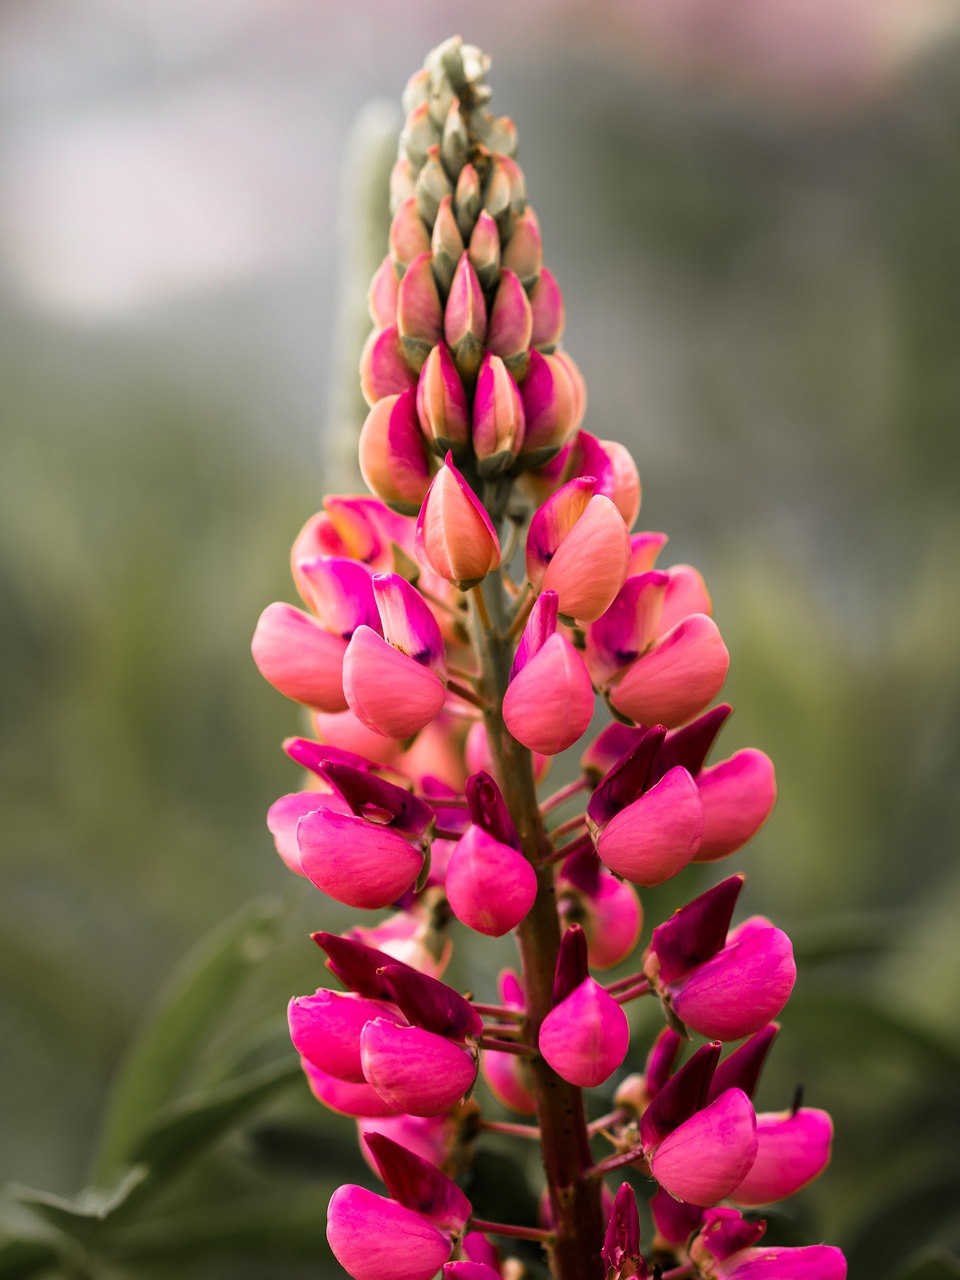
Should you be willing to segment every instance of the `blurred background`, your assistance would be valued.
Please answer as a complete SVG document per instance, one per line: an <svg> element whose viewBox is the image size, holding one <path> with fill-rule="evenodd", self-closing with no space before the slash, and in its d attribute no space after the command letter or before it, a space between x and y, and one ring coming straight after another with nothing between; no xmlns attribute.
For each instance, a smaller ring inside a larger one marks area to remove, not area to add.
<svg viewBox="0 0 960 1280"><path fill-rule="evenodd" d="M834 1168L772 1227L785 1240L827 1239L849 1250L853 1280L960 1276L951 1255L960 1243L960 872L956 776L960 743L958 442L960 430L960 10L955 0L552 0L333 4L330 0L6 0L0 11L0 652L0 812L0 1180L21 1185L0 1195L0 1275L308 1277L326 1267L322 1209L333 1185L360 1171L352 1125L321 1114L297 1076L284 1035L284 1002L322 981L309 930L348 922L282 870L263 822L269 802L296 784L278 746L298 715L258 677L248 642L265 603L289 598L288 544L334 482L323 433L347 427L341 364L353 364L341 295L357 245L343 247L341 201L358 187L354 119L371 97L393 104L428 49L458 29L493 57L494 108L518 121L526 183L568 305L566 344L589 383L588 429L632 447L645 485L641 526L670 533L667 563L691 560L705 573L732 659L724 753L751 743L775 758L782 795L769 827L728 868L748 871L747 909L771 915L795 937L802 975L758 1099L765 1110L786 1107L798 1080L837 1123ZM531 1198L529 1172L503 1147L479 1164L476 1196L495 1218L497 1190L514 1206ZM660 892L647 905L652 922L680 903ZM150 1176L117 1186L127 1165L146 1162ZM650 1042L639 1013L633 1067Z"/></svg>

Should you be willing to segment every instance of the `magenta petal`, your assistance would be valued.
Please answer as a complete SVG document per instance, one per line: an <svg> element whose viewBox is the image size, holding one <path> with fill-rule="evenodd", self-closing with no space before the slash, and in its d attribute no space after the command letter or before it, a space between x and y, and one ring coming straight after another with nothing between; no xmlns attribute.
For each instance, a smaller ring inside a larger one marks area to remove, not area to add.
<svg viewBox="0 0 960 1280"><path fill-rule="evenodd" d="M724 857L740 848L760 829L771 813L776 800L776 781L773 763L763 752L753 749L744 749L727 760L702 770L697 776L704 817L704 831L696 861L705 862Z"/></svg>
<svg viewBox="0 0 960 1280"><path fill-rule="evenodd" d="M673 1132L706 1105L709 1087L721 1050L720 1042L713 1042L700 1047L682 1067L663 1082L640 1117L639 1136L644 1152L649 1156Z"/></svg>
<svg viewBox="0 0 960 1280"><path fill-rule="evenodd" d="M594 708L594 695L589 675L579 654L563 636L556 634L549 638L539 652L510 683L503 701L502 712L507 728L515 739L532 750L547 755L555 755L575 743L589 727Z"/></svg>
<svg viewBox="0 0 960 1280"><path fill-rule="evenodd" d="M501 1280L500 1272L492 1266L485 1263L465 1260L456 1262L449 1262L444 1265L443 1272L444 1280Z"/></svg>
<svg viewBox="0 0 960 1280"><path fill-rule="evenodd" d="M467 999L452 988L429 975L417 971L406 965L387 962L379 973L393 1000L411 1022L432 1033L462 1042L468 1038L479 1039L483 1028L482 1018Z"/></svg>
<svg viewBox="0 0 960 1280"><path fill-rule="evenodd" d="M795 1248L754 1248L741 1251L718 1265L716 1272L718 1280L845 1280L848 1265L840 1249L830 1246L818 1245Z"/></svg>
<svg viewBox="0 0 960 1280"><path fill-rule="evenodd" d="M594 979L588 977L564 1000L548 1014L540 1028L539 1045L543 1057L562 1078L579 1087L593 1087L602 1083L621 1065L629 1046L629 1027L623 1009Z"/></svg>
<svg viewBox="0 0 960 1280"><path fill-rule="evenodd" d="M337 791L356 816L363 817L377 825L388 826L390 830L413 841L421 841L435 821L435 814L432 808L408 789L390 782L368 769L360 769L349 763L337 760L335 748L321 766L321 774Z"/></svg>
<svg viewBox="0 0 960 1280"><path fill-rule="evenodd" d="M457 1234L462 1231L472 1213L472 1206L460 1188L432 1162L406 1148L382 1133L368 1131L364 1140L391 1195L401 1204L415 1210L438 1226Z"/></svg>
<svg viewBox="0 0 960 1280"><path fill-rule="evenodd" d="M532 907L537 891L536 873L530 862L517 850L494 839L477 826L471 825L458 843L447 867L446 891L450 906L458 919L472 929L487 936L500 937L519 925Z"/></svg>
<svg viewBox="0 0 960 1280"><path fill-rule="evenodd" d="M629 556L629 536L622 517L610 498L597 494L591 498L582 514L559 545L547 568L542 581L542 589L557 591L559 613L585 623L594 622L607 610L624 584Z"/></svg>
<svg viewBox="0 0 960 1280"><path fill-rule="evenodd" d="M389 966L395 969L403 964L386 953L354 938L319 931L312 934L311 939L326 953L328 969L342 982L358 994L370 999L394 1001L393 992L383 978L383 970Z"/></svg>
<svg viewBox="0 0 960 1280"><path fill-rule="evenodd" d="M406 739L430 723L442 710L446 697L445 685L433 671L393 646L369 628L360 627L353 636L344 655L343 686L350 709L363 724L391 739Z"/></svg>
<svg viewBox="0 0 960 1280"><path fill-rule="evenodd" d="M337 1189L329 1203L327 1221L327 1238L334 1256L354 1280L382 1280L385 1275L394 1280L430 1280L449 1258L451 1251L451 1237L422 1216L396 1202L357 1186L348 1184Z"/></svg>
<svg viewBox="0 0 960 1280"><path fill-rule="evenodd" d="M632 885L617 880L613 875L603 873L599 876L596 891L585 898L582 909L585 915L583 923L588 945L588 960L591 968L603 970L613 968L631 955L638 942L643 922L643 911L638 895Z"/></svg>
<svg viewBox="0 0 960 1280"><path fill-rule="evenodd" d="M712 601L701 574L690 565L676 565L666 571L668 582L665 594L662 617L662 628L664 632L672 628L685 618L695 614L712 615Z"/></svg>
<svg viewBox="0 0 960 1280"><path fill-rule="evenodd" d="M755 1032L782 1011L794 986L796 971L790 940L785 933L758 917L746 922L728 936L727 944L720 952L668 989L676 1015L688 1026L703 1035L725 1040L736 1040Z"/></svg>
<svg viewBox="0 0 960 1280"><path fill-rule="evenodd" d="M712 1100L727 1088L735 1087L741 1089L752 1099L766 1057L780 1029L779 1024L773 1022L762 1028L730 1054L718 1066L712 1079L708 1100Z"/></svg>
<svg viewBox="0 0 960 1280"><path fill-rule="evenodd" d="M295 577L299 585L306 588L306 602L318 616L327 630L347 641L358 625L367 625L379 630L380 621L374 597L371 571L358 561L337 556L316 556L298 560Z"/></svg>
<svg viewBox="0 0 960 1280"><path fill-rule="evenodd" d="M607 1280L620 1280L624 1276L645 1278L647 1273L645 1261L640 1254L640 1225L635 1192L628 1183L623 1183L617 1192L606 1230L601 1255L606 1268Z"/></svg>
<svg viewBox="0 0 960 1280"><path fill-rule="evenodd" d="M649 1207L657 1234L667 1241L676 1252L685 1252L687 1244L691 1236L701 1225L703 1218L703 1210L698 1206L690 1206L677 1201L661 1188L659 1188L649 1202Z"/></svg>
<svg viewBox="0 0 960 1280"><path fill-rule="evenodd" d="M303 1057L301 1063L311 1090L319 1102L336 1113L354 1118L382 1118L396 1116L398 1109L388 1103L366 1082L357 1083L340 1080L318 1069Z"/></svg>
<svg viewBox="0 0 960 1280"><path fill-rule="evenodd" d="M670 1078L675 1064L684 1043L682 1037L672 1028L667 1026L661 1031L648 1054L645 1070L646 1087L651 1099L655 1098Z"/></svg>
<svg viewBox="0 0 960 1280"><path fill-rule="evenodd" d="M302 817L297 831L301 868L312 883L338 901L352 907L372 909L388 906L413 886L422 867L424 856L401 836L391 830L327 808L321 808Z"/></svg>
<svg viewBox="0 0 960 1280"><path fill-rule="evenodd" d="M386 397L399 394L416 384L417 379L406 361L398 328L394 322L387 327L373 331L367 340L361 354L360 369L361 390L368 405L372 406Z"/></svg>
<svg viewBox="0 0 960 1280"><path fill-rule="evenodd" d="M343 711L347 705L342 686L342 664L347 642L341 637L330 633L312 616L288 604L275 603L268 606L260 617L251 646L254 659L264 678L283 694L295 701L329 712Z"/></svg>
<svg viewBox="0 0 960 1280"><path fill-rule="evenodd" d="M615 762L594 790L587 807L588 824L592 830L602 831L616 815L630 806L659 780L666 771L656 772L666 732L661 725L650 729L621 727L632 736L624 752Z"/></svg>
<svg viewBox="0 0 960 1280"><path fill-rule="evenodd" d="M742 873L727 878L675 912L673 916L654 929L651 948L657 959L659 977L663 983L672 983L720 951L726 940L736 902L745 881Z"/></svg>
<svg viewBox="0 0 960 1280"><path fill-rule="evenodd" d="M702 807L696 783L685 769L677 767L669 771L660 782L615 816L602 831L597 842L597 851L604 864L612 871L639 886L652 887L674 876L691 861L699 846L703 827Z"/></svg>
<svg viewBox="0 0 960 1280"><path fill-rule="evenodd" d="M396 1018L381 1004L353 994L321 989L315 995L293 998L288 1004L288 1023L292 1043L299 1054L320 1070L339 1079L358 1083L364 1080L360 1054L360 1036L365 1023L376 1017Z"/></svg>
<svg viewBox="0 0 960 1280"><path fill-rule="evenodd" d="M591 674L597 685L603 688L652 644L661 631L660 616L668 576L658 572L649 572L628 578L606 611L587 630L586 661Z"/></svg>
<svg viewBox="0 0 960 1280"><path fill-rule="evenodd" d="M610 700L616 711L644 724L661 723L670 728L681 724L701 711L718 693L726 677L729 664L729 655L716 626L707 616L698 614L684 620L665 635L646 653L631 665L611 693Z"/></svg>
<svg viewBox="0 0 960 1280"><path fill-rule="evenodd" d="M536 1113L536 1103L528 1067L519 1057L506 1053L490 1051L483 1053L481 1065L482 1073L492 1093L505 1106L521 1115L532 1116Z"/></svg>
<svg viewBox="0 0 960 1280"><path fill-rule="evenodd" d="M743 1092L732 1088L682 1124L663 1140L650 1157L651 1173L671 1195L688 1203L704 1207L714 1204L728 1194L743 1178L755 1159L757 1148L756 1121L751 1103Z"/></svg>
<svg viewBox="0 0 960 1280"><path fill-rule="evenodd" d="M543 647L547 640L556 633L558 617L558 595L552 591L545 591L538 596L522 633L514 658L510 673L511 681Z"/></svg>
<svg viewBox="0 0 960 1280"><path fill-rule="evenodd" d="M829 1114L821 1110L802 1108L794 1112L757 1114L758 1153L755 1162L741 1183L730 1192L730 1197L735 1204L752 1207L773 1203L793 1195L822 1173L830 1160L833 1125Z"/></svg>
<svg viewBox="0 0 960 1280"><path fill-rule="evenodd" d="M383 1098L407 1113L422 1116L437 1115L447 1110L472 1088L477 1072L477 1063L473 1054L448 1040L418 1027L399 1027L383 1018L366 1023L361 1036L361 1055L366 1078Z"/></svg>

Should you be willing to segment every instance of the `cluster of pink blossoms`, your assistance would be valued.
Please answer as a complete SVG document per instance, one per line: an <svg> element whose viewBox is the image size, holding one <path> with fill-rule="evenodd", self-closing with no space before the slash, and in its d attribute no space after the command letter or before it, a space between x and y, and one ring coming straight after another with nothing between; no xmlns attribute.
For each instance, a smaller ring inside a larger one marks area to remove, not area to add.
<svg viewBox="0 0 960 1280"><path fill-rule="evenodd" d="M389 251L369 290L374 330L362 356L361 383L371 408L360 439L360 469L375 496L332 496L296 539L291 566L305 610L280 602L264 610L252 646L260 671L281 692L310 709L313 734L283 744L307 781L271 806L267 821L285 864L340 904L388 913L344 935L314 934L339 984L290 1001L289 1030L314 1094L328 1108L356 1119L365 1156L389 1194L344 1185L329 1203L328 1241L355 1280L513 1277L519 1264L502 1258L489 1236L541 1240L559 1280L694 1275L710 1280L843 1280L846 1262L835 1247L763 1248L764 1222L741 1213L789 1197L825 1169L833 1131L826 1112L799 1106L758 1115L750 1099L796 976L790 939L763 916L731 924L743 877L731 874L653 929L636 971L606 985L595 976L629 960L644 931L640 889L665 883L692 862L715 862L737 851L766 821L776 797L773 764L756 749L704 763L731 707L714 705L729 663L702 578L691 566L655 567L665 536L630 532L641 504L638 472L626 449L582 430L586 393L575 363L561 349L563 296L543 262L538 221L526 201L512 123L487 111L486 59L456 38L435 50L407 88ZM539 1225L482 1222L456 1182L485 1130L541 1143L546 1182ZM516 932L521 963L483 1004L443 983L457 923L489 938ZM620 1070L630 1047L629 1002L657 997L666 1018L641 1074L619 1080L609 1113L588 1126L582 1090L603 1086ZM584 739L601 695L616 719L582 747L577 777L544 800L537 791L555 756ZM651 1186L655 1238L643 1254L635 1193L626 1182L613 1197L605 1178L628 1165ZM487 1118L473 1094L479 1073L501 1106L536 1123ZM684 1055L692 1032L707 1042Z"/></svg>

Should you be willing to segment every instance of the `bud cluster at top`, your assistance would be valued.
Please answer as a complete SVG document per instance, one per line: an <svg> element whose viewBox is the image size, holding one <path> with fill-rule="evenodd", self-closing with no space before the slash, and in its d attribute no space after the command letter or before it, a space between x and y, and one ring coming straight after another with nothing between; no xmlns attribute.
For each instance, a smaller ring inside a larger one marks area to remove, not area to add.
<svg viewBox="0 0 960 1280"><path fill-rule="evenodd" d="M639 472L625 447L584 431L581 375L558 347L564 313L516 162L513 124L487 111L486 59L457 38L436 49L407 87L389 252L369 291L375 329L364 351L360 375L371 407L360 441L362 471L375 496L331 495L294 541L291 570L305 609L277 602L263 612L252 645L257 666L274 687L310 710L310 734L284 742L302 785L272 805L266 821L285 865L340 904L382 914L345 932L313 935L338 985L290 1000L290 1035L318 1101L357 1122L364 1157L389 1194L342 1186L330 1202L327 1234L336 1257L355 1280L431 1280L516 1280L519 1263L501 1257L490 1235L542 1240L557 1280L651 1280L659 1268L708 1280L844 1280L846 1262L834 1247L765 1248L762 1222L742 1213L788 1198L826 1168L834 1131L827 1113L795 1102L780 1112L757 1111L752 1097L797 975L789 937L763 915L733 921L745 876L731 873L654 926L626 976L602 982L600 975L631 960L645 932L642 891L737 853L768 819L777 795L772 761L753 748L707 763L731 707L715 704L730 663L702 576L689 565L657 566L666 535L632 531L640 506ZM542 1142L546 1178L539 1225L483 1223L457 1183L484 1128ZM481 937L517 936L522 958L480 1002L443 982L459 926ZM647 1048L644 1070L623 1073L635 1033L627 1009L643 996L658 1001L665 1025ZM627 1184L614 1195L605 1178L628 1166L649 1183L656 1236L641 1252L636 1198ZM574 779L544 800L537 794L554 757L581 743ZM581 1090L605 1087L612 1094L604 1123L587 1130ZM600 697L614 719L587 739Z"/></svg>

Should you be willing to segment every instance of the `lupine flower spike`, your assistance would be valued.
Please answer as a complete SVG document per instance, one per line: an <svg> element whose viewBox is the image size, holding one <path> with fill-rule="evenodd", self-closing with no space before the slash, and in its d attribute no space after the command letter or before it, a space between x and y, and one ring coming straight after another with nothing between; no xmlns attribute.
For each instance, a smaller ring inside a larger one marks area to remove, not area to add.
<svg viewBox="0 0 960 1280"><path fill-rule="evenodd" d="M846 1263L834 1247L765 1248L763 1221L740 1211L778 1203L824 1172L834 1133L829 1115L813 1106L756 1113L751 1098L797 972L787 934L761 915L733 919L746 878L738 869L674 908L643 937L646 890L670 900L675 877L738 852L769 818L777 794L772 762L752 747L711 763L708 756L731 707L713 705L730 663L705 582L691 565L657 566L667 536L634 528L642 499L638 469L624 445L584 429L587 399L583 376L562 345L566 305L516 158L516 126L490 111L486 56L456 37L432 51L403 94L406 119L391 180L391 235L367 296L372 326L358 373L369 411L359 439L360 471L373 496L329 495L295 540L290 568L303 607L280 601L265 609L253 638L253 657L267 681L306 709L310 727L283 745L300 778L271 806L266 821L283 863L327 898L365 914L341 933L316 932L330 976L318 989L305 963L305 993L288 1004L289 1034L317 1103L356 1123L372 1186L340 1186L327 1206L327 1236L336 1259L355 1280L518 1280L523 1266L491 1243L514 1238L542 1246L554 1280L648 1280L662 1274L711 1280L844 1280ZM482 1220L457 1184L487 1132L540 1146L545 1176L538 1222ZM514 937L519 958L487 991L500 960L481 963L468 992L443 980L453 949L469 931L474 940ZM627 1166L650 1184L654 1237L645 1242L632 1186L606 1182ZM545 780L552 758L575 747L581 765L548 796ZM631 1002L653 995L663 1028L649 1038L630 1015ZM614 1109L588 1126L583 1096L603 1088ZM585 737L605 702L616 720Z"/></svg>

